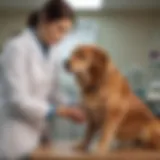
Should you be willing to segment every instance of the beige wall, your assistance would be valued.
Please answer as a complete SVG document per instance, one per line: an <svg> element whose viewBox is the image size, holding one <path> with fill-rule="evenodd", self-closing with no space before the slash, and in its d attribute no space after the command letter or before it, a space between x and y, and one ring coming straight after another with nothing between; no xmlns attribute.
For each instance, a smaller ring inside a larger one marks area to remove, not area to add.
<svg viewBox="0 0 160 160"><path fill-rule="evenodd" d="M80 17L92 19L99 25L100 29L97 41L97 43L108 50L113 60L121 70L125 72L130 67L135 64L146 68L148 65L148 56L149 51L155 48L159 45L160 37L160 14L158 15L135 13L106 13L106 15L99 15L93 14L80 16ZM6 39L17 31L24 27L26 17L28 13L22 12L16 12L12 13L6 12L0 12L0 45L2 45Z"/></svg>
<svg viewBox="0 0 160 160"><path fill-rule="evenodd" d="M21 30L21 27L22 29L25 23L25 19L26 15L27 14L19 12L15 13L1 12L0 13L0 46L2 46L8 37L13 36L11 35L15 33L13 32L16 32L20 30Z"/></svg>

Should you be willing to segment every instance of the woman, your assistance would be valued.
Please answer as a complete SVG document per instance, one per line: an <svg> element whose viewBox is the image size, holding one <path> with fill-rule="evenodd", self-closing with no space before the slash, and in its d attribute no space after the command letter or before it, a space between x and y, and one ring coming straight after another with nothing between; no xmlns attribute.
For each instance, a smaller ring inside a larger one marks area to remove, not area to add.
<svg viewBox="0 0 160 160"><path fill-rule="evenodd" d="M28 28L21 34L9 41L4 48L0 61L1 68L0 87L0 127L0 159L18 159L31 153L39 143L39 141L44 125L45 120L50 116L57 115L64 117L70 118L75 121L80 122L84 120L83 115L80 110L71 108L64 107L59 102L57 87L58 68L56 56L60 53L50 53L54 50L55 51L56 46L71 29L74 19L74 13L68 4L62 0L51 0L44 5L40 11L31 15L28 22ZM52 95L53 91L55 95Z"/></svg>

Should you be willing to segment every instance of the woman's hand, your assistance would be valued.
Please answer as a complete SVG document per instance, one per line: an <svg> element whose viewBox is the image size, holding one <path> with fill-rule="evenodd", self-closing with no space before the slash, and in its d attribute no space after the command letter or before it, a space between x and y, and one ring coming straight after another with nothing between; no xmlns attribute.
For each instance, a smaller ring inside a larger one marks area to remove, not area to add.
<svg viewBox="0 0 160 160"><path fill-rule="evenodd" d="M71 107L58 107L57 110L57 115L67 118L68 118L74 121L75 122L79 123L83 123L85 120L85 114L84 113L81 109L74 107L75 108Z"/></svg>

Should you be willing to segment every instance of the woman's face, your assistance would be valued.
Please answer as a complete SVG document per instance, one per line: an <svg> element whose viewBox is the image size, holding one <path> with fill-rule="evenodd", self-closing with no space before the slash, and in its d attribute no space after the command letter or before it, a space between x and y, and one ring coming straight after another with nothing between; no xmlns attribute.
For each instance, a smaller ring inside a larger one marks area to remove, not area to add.
<svg viewBox="0 0 160 160"><path fill-rule="evenodd" d="M42 26L44 27L41 27L43 31L41 33L44 35L41 35L43 39L48 45L52 45L56 44L61 41L64 37L70 30L72 27L72 22L71 20L66 18L67 19L63 19L52 22L44 22Z"/></svg>

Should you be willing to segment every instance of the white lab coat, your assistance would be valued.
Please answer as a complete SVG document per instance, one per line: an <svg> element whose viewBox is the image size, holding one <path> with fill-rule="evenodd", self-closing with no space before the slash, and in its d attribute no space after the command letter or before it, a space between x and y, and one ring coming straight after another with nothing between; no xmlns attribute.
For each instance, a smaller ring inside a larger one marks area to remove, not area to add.
<svg viewBox="0 0 160 160"><path fill-rule="evenodd" d="M58 68L56 68L57 64L57 56L55 59L55 54L50 54L50 58L44 58L42 51L40 47L36 41L34 34L28 29L18 36L9 41L4 48L3 52L0 58L0 160L3 157L10 159L16 159L24 155L30 154L37 146L39 142L40 135L44 125L46 115L49 110L49 105L48 98L49 96L56 100L57 92L56 93L57 87L57 80ZM51 96L53 89L55 94Z"/></svg>

